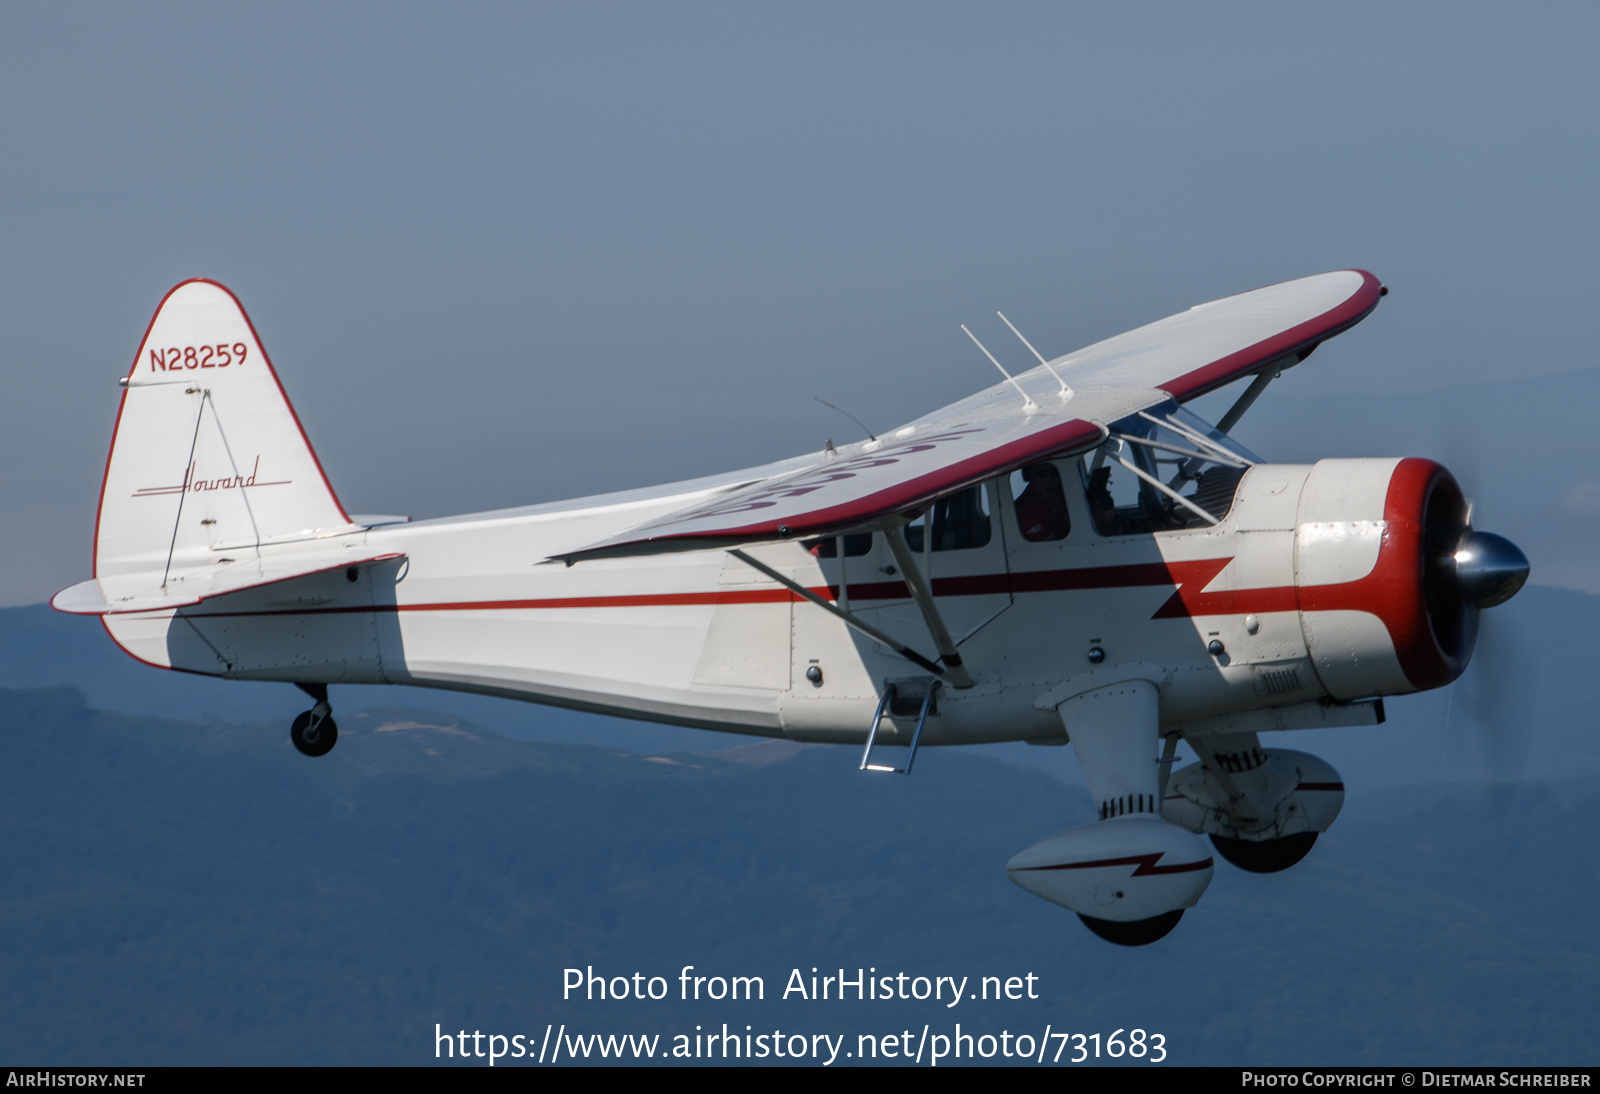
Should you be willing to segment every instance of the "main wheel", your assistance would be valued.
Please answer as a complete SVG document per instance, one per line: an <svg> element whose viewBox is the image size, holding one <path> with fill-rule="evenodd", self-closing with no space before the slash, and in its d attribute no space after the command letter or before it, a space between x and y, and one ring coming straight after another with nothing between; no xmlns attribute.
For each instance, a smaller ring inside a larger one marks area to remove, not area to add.
<svg viewBox="0 0 1600 1094"><path fill-rule="evenodd" d="M331 716L325 716L312 729L313 711L305 711L296 717L291 727L291 740L298 751L305 755L315 757L327 754L336 744L338 733L336 724Z"/></svg>
<svg viewBox="0 0 1600 1094"><path fill-rule="evenodd" d="M1139 921L1123 922L1094 918L1080 913L1079 917L1088 928L1101 938L1119 945L1128 946L1138 946L1150 944L1165 936L1177 925L1183 914L1183 909L1177 909L1157 916Z"/></svg>
<svg viewBox="0 0 1600 1094"><path fill-rule="evenodd" d="M1317 839L1318 832L1307 832L1271 840L1249 841L1212 835L1210 839L1219 854L1232 864L1246 871L1258 873L1270 873L1282 871L1296 864L1308 854Z"/></svg>

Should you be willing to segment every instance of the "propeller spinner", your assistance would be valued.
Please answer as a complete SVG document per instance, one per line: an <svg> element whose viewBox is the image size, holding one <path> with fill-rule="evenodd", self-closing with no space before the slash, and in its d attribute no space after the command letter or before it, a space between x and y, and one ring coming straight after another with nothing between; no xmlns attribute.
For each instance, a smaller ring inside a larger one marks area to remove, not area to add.
<svg viewBox="0 0 1600 1094"><path fill-rule="evenodd" d="M1464 669L1472 654L1479 627L1481 610L1505 603L1521 589L1529 577L1530 565L1520 548L1502 536L1472 528L1472 508L1453 476L1441 469L1428 488L1423 508L1423 591L1429 619L1441 652L1456 666L1451 678Z"/></svg>
<svg viewBox="0 0 1600 1094"><path fill-rule="evenodd" d="M1504 537L1491 533L1474 531L1469 527L1461 537L1453 555L1455 578L1463 597L1480 609L1497 606L1511 599L1524 585L1530 573L1529 562L1521 550Z"/></svg>

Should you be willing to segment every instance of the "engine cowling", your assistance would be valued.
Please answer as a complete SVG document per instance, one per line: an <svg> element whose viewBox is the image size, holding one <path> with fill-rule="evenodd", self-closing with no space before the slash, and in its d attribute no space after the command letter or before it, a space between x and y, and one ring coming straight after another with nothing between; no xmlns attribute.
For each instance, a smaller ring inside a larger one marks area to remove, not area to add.
<svg viewBox="0 0 1600 1094"><path fill-rule="evenodd" d="M1423 690L1447 685L1461 675L1471 658L1480 610L1511 598L1529 574L1526 558L1508 540L1471 528L1469 506L1453 476L1435 461L1414 459L1322 460L1314 466L1300 494L1295 539L1295 584L1303 635L1316 672L1330 695L1339 700Z"/></svg>

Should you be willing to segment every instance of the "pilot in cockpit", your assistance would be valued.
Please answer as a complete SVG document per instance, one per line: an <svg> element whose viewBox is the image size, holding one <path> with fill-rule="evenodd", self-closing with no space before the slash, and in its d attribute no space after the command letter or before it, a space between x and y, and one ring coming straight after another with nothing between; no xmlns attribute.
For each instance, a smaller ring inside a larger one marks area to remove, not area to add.
<svg viewBox="0 0 1600 1094"><path fill-rule="evenodd" d="M1092 471L1086 493L1087 501L1098 532L1103 535L1114 535L1115 515L1115 502L1110 491L1111 467L1102 466Z"/></svg>
<svg viewBox="0 0 1600 1094"><path fill-rule="evenodd" d="M1024 539L1033 542L1057 541L1065 538L1070 530L1070 520L1060 473L1054 464L1043 462L1019 469L1024 485L1022 491L1015 496L1014 503L1018 524Z"/></svg>

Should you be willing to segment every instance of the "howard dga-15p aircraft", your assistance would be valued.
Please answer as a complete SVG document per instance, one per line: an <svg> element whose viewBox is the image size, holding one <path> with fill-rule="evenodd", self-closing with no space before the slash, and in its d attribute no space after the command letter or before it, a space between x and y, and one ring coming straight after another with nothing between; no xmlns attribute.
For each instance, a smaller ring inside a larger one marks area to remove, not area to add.
<svg viewBox="0 0 1600 1094"><path fill-rule="evenodd" d="M1260 732L1381 723L1384 697L1447 686L1468 666L1481 610L1510 599L1528 577L1527 559L1506 539L1473 528L1470 505L1446 468L1415 457L1266 463L1227 434L1271 380L1368 315L1385 291L1371 274L1353 269L1297 280L1210 302L1071 354L1047 361L882 436L739 472L579 500L433 520L348 515L334 492L239 301L219 283L188 280L163 299L127 376L100 499L92 579L57 594L57 610L98 615L121 648L150 665L228 678L296 683L315 701L290 730L299 751L319 757L335 745L329 685L395 683L461 690L709 729L864 746L863 771L910 774L918 746L1019 740L1074 748L1099 818L1016 854L1006 868L1017 884L1075 912L1102 938L1137 945L1163 937L1209 885L1215 850L1247 871L1277 871L1298 862L1341 810L1341 776L1316 756L1260 745ZM1215 426L1184 409L1184 402L1245 378L1250 384ZM1201 761L1172 771L1180 739Z"/></svg>

